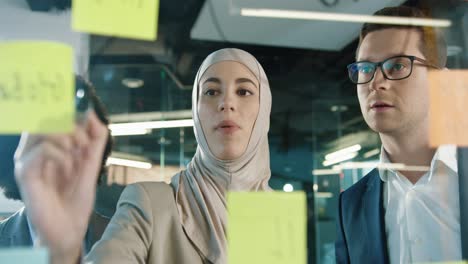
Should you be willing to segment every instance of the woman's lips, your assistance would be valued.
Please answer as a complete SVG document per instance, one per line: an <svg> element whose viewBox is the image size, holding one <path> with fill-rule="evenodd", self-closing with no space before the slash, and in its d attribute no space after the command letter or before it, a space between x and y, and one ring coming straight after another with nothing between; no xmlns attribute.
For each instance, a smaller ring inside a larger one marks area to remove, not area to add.
<svg viewBox="0 0 468 264"><path fill-rule="evenodd" d="M237 127L222 127L217 129L219 130L219 131L224 134L231 134L237 131L238 130L240 129Z"/></svg>
<svg viewBox="0 0 468 264"><path fill-rule="evenodd" d="M221 132L223 134L231 134L235 132L241 128L234 122L230 120L225 120L221 122L216 126L216 130Z"/></svg>

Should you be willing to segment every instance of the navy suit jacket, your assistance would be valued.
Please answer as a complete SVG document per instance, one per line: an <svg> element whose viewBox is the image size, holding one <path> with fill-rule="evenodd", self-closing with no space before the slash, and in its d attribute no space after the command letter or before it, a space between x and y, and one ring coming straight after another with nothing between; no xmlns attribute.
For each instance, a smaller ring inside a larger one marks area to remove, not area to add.
<svg viewBox="0 0 468 264"><path fill-rule="evenodd" d="M383 182L380 178L378 170L374 169L358 182L340 194L337 219L337 240L335 245L336 259L337 263L389 263L389 258L388 253L384 219L385 214L383 204Z"/></svg>
<svg viewBox="0 0 468 264"><path fill-rule="evenodd" d="M16 246L25 246L25 247L33 245L32 239L29 231L29 227L27 221L26 213L23 208L18 211L14 214L8 218L0 222L0 248L4 248Z"/></svg>
<svg viewBox="0 0 468 264"><path fill-rule="evenodd" d="M33 243L27 220L27 215L25 211L25 207L23 207L7 219L0 221L0 248L19 247L32 247ZM100 239L110 219L110 218L105 217L98 214L94 211L91 215L90 221L84 242L84 249L85 253L88 253L93 245Z"/></svg>

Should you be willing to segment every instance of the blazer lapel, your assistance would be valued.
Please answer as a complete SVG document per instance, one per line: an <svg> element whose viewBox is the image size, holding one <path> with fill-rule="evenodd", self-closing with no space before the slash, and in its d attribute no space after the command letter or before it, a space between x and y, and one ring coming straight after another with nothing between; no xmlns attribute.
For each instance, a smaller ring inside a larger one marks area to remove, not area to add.
<svg viewBox="0 0 468 264"><path fill-rule="evenodd" d="M367 187L363 199L363 203L367 233L367 242L369 251L368 259L364 262L369 263L389 263L385 230L385 225L384 216L385 214L383 206L383 183L380 178L378 170L374 169L371 173L372 174L367 184Z"/></svg>
<svg viewBox="0 0 468 264"><path fill-rule="evenodd" d="M468 187L468 148L458 148L457 151L458 171L459 179L459 185L460 207L460 221L461 235L462 255L463 259L468 259L468 225L465 223L468 223L468 192L466 191Z"/></svg>
<svg viewBox="0 0 468 264"><path fill-rule="evenodd" d="M26 213L24 207L17 213L15 217L15 221L12 222L11 229L12 240L11 242L13 246L33 246L32 238L31 237L28 223L27 222L27 218Z"/></svg>

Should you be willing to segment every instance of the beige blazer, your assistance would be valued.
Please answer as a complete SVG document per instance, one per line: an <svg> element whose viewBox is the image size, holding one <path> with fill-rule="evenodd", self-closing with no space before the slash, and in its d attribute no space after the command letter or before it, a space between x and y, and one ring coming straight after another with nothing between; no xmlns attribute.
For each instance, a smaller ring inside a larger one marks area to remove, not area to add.
<svg viewBox="0 0 468 264"><path fill-rule="evenodd" d="M118 202L116 211L100 240L93 247L85 259L85 263L98 263L127 264L131 263L164 264L201 264L210 262L203 259L184 232L179 217L172 187L164 183L150 182L131 184L125 188Z"/></svg>

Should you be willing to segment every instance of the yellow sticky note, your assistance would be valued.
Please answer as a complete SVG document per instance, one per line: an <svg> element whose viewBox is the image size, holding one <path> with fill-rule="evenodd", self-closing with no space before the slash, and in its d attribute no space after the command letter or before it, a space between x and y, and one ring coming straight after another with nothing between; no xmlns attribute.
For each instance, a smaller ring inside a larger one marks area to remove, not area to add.
<svg viewBox="0 0 468 264"><path fill-rule="evenodd" d="M138 39L147 40L156 40L157 34L157 28L159 9L159 0L73 0L72 5L72 26L74 30L96 34Z"/></svg>
<svg viewBox="0 0 468 264"><path fill-rule="evenodd" d="M430 109L429 113L430 119L430 126L429 130L430 138L430 145L434 147L444 144L455 144L459 146L468 146L468 133L465 132L468 130L468 118L466 105L468 101L468 70L451 70L449 71L433 71L429 72L430 95Z"/></svg>
<svg viewBox="0 0 468 264"><path fill-rule="evenodd" d="M63 44L43 41L31 42L23 41L19 42L0 43L0 110L1 116L0 133L14 134L26 131L33 133L43 133L68 132L72 130L74 123L74 84L72 60L73 56L72 48Z"/></svg>
<svg viewBox="0 0 468 264"><path fill-rule="evenodd" d="M227 230L228 246L228 264L305 264L307 259L306 240L307 236L306 207L306 195L302 192L295 192L291 193L279 192L230 192L227 197L228 209L228 226Z"/></svg>

